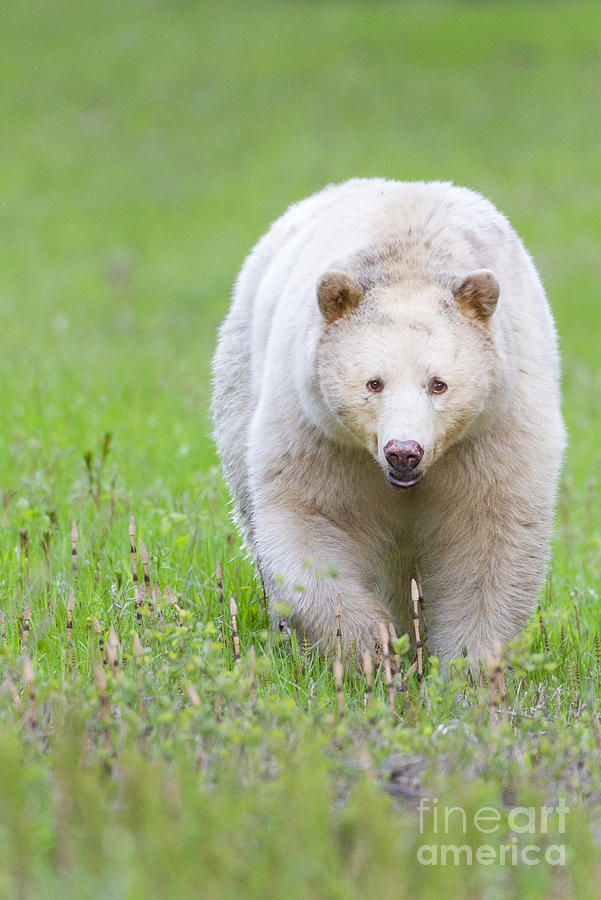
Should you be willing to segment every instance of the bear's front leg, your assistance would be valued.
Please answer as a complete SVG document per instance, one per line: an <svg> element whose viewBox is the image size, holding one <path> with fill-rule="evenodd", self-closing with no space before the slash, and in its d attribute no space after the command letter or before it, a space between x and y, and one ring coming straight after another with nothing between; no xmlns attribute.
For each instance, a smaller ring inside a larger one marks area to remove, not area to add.
<svg viewBox="0 0 601 900"><path fill-rule="evenodd" d="M273 501L262 511L257 511L254 518L255 547L261 572L266 584L272 615L281 616L283 607L287 618L303 640L325 652L334 644L337 627L337 608L341 607L341 639L345 654L361 654L366 650L373 650L375 644L374 631L382 624L388 626L391 621L390 613L366 585L366 575L370 570L370 564L358 542L323 516L297 507L293 509Z"/></svg>
<svg viewBox="0 0 601 900"><path fill-rule="evenodd" d="M495 515L483 516L471 523L448 522L433 542L427 563L421 567L421 583L429 626L428 649L439 655L444 667L465 651L476 668L486 655L493 652L496 639L504 645L523 629L536 604L537 596L544 580L551 515L542 515L538 522L533 518L520 521L510 507L504 516L497 507Z"/></svg>

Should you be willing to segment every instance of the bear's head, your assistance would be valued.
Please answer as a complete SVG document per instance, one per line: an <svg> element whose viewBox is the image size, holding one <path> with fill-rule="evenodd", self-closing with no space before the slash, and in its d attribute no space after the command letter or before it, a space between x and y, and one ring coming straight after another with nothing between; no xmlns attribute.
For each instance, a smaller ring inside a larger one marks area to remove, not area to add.
<svg viewBox="0 0 601 900"><path fill-rule="evenodd" d="M317 282L317 299L323 322L317 352L317 376L320 393L341 434L350 442L365 447L380 464L390 485L403 489L417 486L437 459L474 429L474 425L488 415L499 400L501 358L494 339L492 323L499 295L499 284L492 270L481 269L443 282L415 277L365 288L354 276L340 270L327 271Z"/></svg>

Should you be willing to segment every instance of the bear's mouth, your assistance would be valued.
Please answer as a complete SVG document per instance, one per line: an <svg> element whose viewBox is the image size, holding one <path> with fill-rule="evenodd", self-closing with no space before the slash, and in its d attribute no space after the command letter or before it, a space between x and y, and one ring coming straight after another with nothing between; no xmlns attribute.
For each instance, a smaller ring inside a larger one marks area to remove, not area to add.
<svg viewBox="0 0 601 900"><path fill-rule="evenodd" d="M413 470L407 470L405 478L405 473L395 472L394 474L392 470L388 469L386 472L386 479L391 486L406 489L416 486L423 478L423 472L414 473L416 472Z"/></svg>

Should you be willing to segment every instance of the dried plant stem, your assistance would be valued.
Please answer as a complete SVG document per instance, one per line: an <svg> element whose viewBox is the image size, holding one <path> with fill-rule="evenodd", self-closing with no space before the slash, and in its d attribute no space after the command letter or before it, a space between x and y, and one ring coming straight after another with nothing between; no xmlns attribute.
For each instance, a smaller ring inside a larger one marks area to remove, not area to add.
<svg viewBox="0 0 601 900"><path fill-rule="evenodd" d="M118 646L117 637L113 626L111 625L108 639L106 643L106 650L107 656L112 668L115 679L119 675L118 652Z"/></svg>
<svg viewBox="0 0 601 900"><path fill-rule="evenodd" d="M391 714L395 716L395 690L392 679L391 664L389 648L389 633L386 625L380 624L380 639L382 647L382 652L385 676L385 681L387 689L389 706Z"/></svg>
<svg viewBox="0 0 601 900"><path fill-rule="evenodd" d="M4 613L0 610L0 628L2 643L4 647L7 647L7 643L6 624Z"/></svg>
<svg viewBox="0 0 601 900"><path fill-rule="evenodd" d="M153 596L156 609L159 627L160 631L163 632L164 630L164 619L162 611L160 605L162 598L160 589L159 584L155 580L153 588Z"/></svg>
<svg viewBox="0 0 601 900"><path fill-rule="evenodd" d="M216 568L216 574L217 588L219 607L218 621L219 633L219 641L223 643L223 574L221 561L217 559Z"/></svg>
<svg viewBox="0 0 601 900"><path fill-rule="evenodd" d="M198 693L194 687L190 684L186 684L186 689L191 705L195 708L200 708L201 704L200 698Z"/></svg>
<svg viewBox="0 0 601 900"><path fill-rule="evenodd" d="M25 654L23 662L24 679L27 689L29 701L29 719L32 730L35 731L37 727L36 702L34 686L34 672L32 663L28 654Z"/></svg>
<svg viewBox="0 0 601 900"><path fill-rule="evenodd" d="M410 709L410 704L408 690L408 680L417 669L418 665L417 658L407 670L401 682L401 692L403 695L403 703L405 712Z"/></svg>
<svg viewBox="0 0 601 900"><path fill-rule="evenodd" d="M499 709L500 707L503 719L506 723L509 719L504 681L502 671L502 647L500 642L496 637L493 644L493 653L486 656L486 663L488 671L490 712L489 717L489 724L495 726L499 720Z"/></svg>
<svg viewBox="0 0 601 900"><path fill-rule="evenodd" d="M237 622L237 605L233 596L230 599L230 612L232 624L232 637L235 663L237 666L240 662L240 652Z"/></svg>
<svg viewBox="0 0 601 900"><path fill-rule="evenodd" d="M72 569L74 572L77 568L77 544L79 535L78 534L78 528L76 522L72 521L71 537L72 549Z"/></svg>
<svg viewBox="0 0 601 900"><path fill-rule="evenodd" d="M182 611L175 598L172 594L169 586L167 585L165 588L165 595L167 599L170 604L175 610L178 616L179 626L183 626L184 623Z"/></svg>
<svg viewBox="0 0 601 900"><path fill-rule="evenodd" d="M366 680L366 688L364 698L364 705L369 708L372 704L373 696L372 673L372 660L371 653L367 650L365 650L363 656L362 664Z"/></svg>
<svg viewBox="0 0 601 900"><path fill-rule="evenodd" d="M135 518L132 514L129 524L130 549L132 564L132 577L134 589L134 594L136 614L136 620L139 627L142 627L143 621L141 610L144 600L144 596L140 590L138 574L137 553L135 542L136 527L135 526Z"/></svg>
<svg viewBox="0 0 601 900"><path fill-rule="evenodd" d="M222 698L220 693L215 696L215 715L217 723L220 723L222 720Z"/></svg>
<svg viewBox="0 0 601 900"><path fill-rule="evenodd" d="M537 610L539 622L539 626L543 645L545 652L549 654L549 642L548 633L543 619L542 612L542 608L539 600L537 606Z"/></svg>
<svg viewBox="0 0 601 900"><path fill-rule="evenodd" d="M333 668L336 690L339 718L343 719L345 714L344 705L344 699L342 683L343 675L343 668L341 658L336 658L334 661Z"/></svg>
<svg viewBox="0 0 601 900"><path fill-rule="evenodd" d="M140 559L142 563L144 571L144 577L146 598L151 616L154 612L154 608L151 584L149 574L149 556L145 546L142 540L140 540Z"/></svg>
<svg viewBox="0 0 601 900"><path fill-rule="evenodd" d="M504 722L509 722L509 715L507 703L506 689L502 669L502 646L499 640L495 639L494 643L495 665L495 676L502 717Z"/></svg>
<svg viewBox="0 0 601 900"><path fill-rule="evenodd" d="M135 543L136 526L135 525L135 517L132 515L130 519L128 531L130 539L130 548L132 563L132 571L134 584L137 584L138 580L137 559L137 555Z"/></svg>
<svg viewBox="0 0 601 900"><path fill-rule="evenodd" d="M136 613L136 621L139 627L143 627L143 619L141 611L141 608L144 602L144 597L141 591L140 587L137 582L134 586L135 607Z"/></svg>
<svg viewBox="0 0 601 900"><path fill-rule="evenodd" d="M104 641L102 635L101 627L99 622L97 618L93 616L93 627L95 632L97 636L101 657L103 665L106 667L108 663L107 657L105 652Z"/></svg>
<svg viewBox="0 0 601 900"><path fill-rule="evenodd" d="M26 649L29 644L30 626L31 612L30 605L26 604L25 606L23 624L23 643Z"/></svg>
<svg viewBox="0 0 601 900"><path fill-rule="evenodd" d="M50 553L53 534L50 531L44 531L39 543L43 549L46 573L46 582L45 587L48 611L50 611L51 574L50 559Z"/></svg>
<svg viewBox="0 0 601 900"><path fill-rule="evenodd" d="M336 617L337 626L336 629L336 659L342 661L341 631L342 602L340 594L338 596L337 600Z"/></svg>
<svg viewBox="0 0 601 900"><path fill-rule="evenodd" d="M144 717L145 713L145 705L141 664L143 651L139 636L138 636L137 632L134 632L133 639L133 647L135 662L138 697L139 712L141 717Z"/></svg>
<svg viewBox="0 0 601 900"><path fill-rule="evenodd" d="M394 626L391 621L388 626L390 641L390 647L393 648L398 639L398 637ZM391 653L391 660L394 666L395 673L396 672L400 671L401 666L400 663L400 655L398 654Z"/></svg>
<svg viewBox="0 0 601 900"><path fill-rule="evenodd" d="M578 603L575 599L573 604L575 612L578 637L579 642L582 643L582 638L580 620Z"/></svg>
<svg viewBox="0 0 601 900"><path fill-rule="evenodd" d="M71 588L67 609L67 644L69 655L69 671L71 672L75 665L75 661L72 638L73 622L73 614L75 607L75 595L73 590Z"/></svg>
<svg viewBox="0 0 601 900"><path fill-rule="evenodd" d="M423 695L424 688L423 683L423 648L420 631L419 610L419 602L420 598L419 591L416 580L412 578L411 583L411 592L413 612L412 611L413 619L417 659L417 676L420 689L420 695Z"/></svg>
<svg viewBox="0 0 601 900"><path fill-rule="evenodd" d="M140 610L143 600L139 590L139 585L137 559L137 554L135 542L136 527L135 524L135 517L132 515L130 519L129 526L130 549L132 564L132 576L134 588L134 593L136 612L136 618L139 626L142 624L142 616Z"/></svg>

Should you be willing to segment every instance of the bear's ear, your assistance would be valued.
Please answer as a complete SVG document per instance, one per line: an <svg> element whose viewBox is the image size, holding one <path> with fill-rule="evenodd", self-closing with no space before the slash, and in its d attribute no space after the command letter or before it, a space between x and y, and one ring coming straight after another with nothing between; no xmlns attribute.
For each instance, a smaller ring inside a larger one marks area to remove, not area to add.
<svg viewBox="0 0 601 900"><path fill-rule="evenodd" d="M473 272L464 279L458 281L453 291L455 297L464 314L470 318L481 320L488 319L495 311L500 291L500 287L494 272L488 269L480 269Z"/></svg>
<svg viewBox="0 0 601 900"><path fill-rule="evenodd" d="M318 282L316 287L318 303L321 312L328 325L332 323L356 307L362 298L360 287L352 277L341 271L331 270L322 275Z"/></svg>

